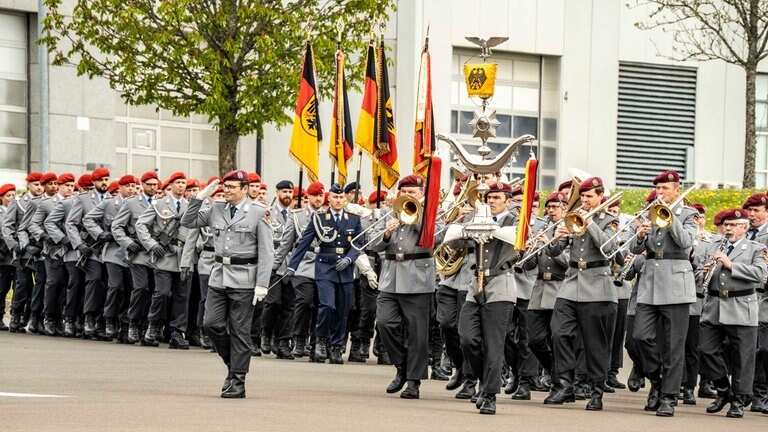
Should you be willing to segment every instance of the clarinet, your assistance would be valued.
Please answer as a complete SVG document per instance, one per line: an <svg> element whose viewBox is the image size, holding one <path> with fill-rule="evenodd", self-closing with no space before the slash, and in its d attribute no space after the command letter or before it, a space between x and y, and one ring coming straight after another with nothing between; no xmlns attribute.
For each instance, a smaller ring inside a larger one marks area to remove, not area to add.
<svg viewBox="0 0 768 432"><path fill-rule="evenodd" d="M617 278L615 278L613 282L615 286L619 287L623 286L624 281L629 274L632 269L637 256L638 255L633 255L629 262L625 264Z"/></svg>
<svg viewBox="0 0 768 432"><path fill-rule="evenodd" d="M710 258L709 263L711 267L710 268L706 276L703 281L702 286L702 290L706 292L713 276L716 270L718 270L722 266L722 262L715 262L714 258ZM716 253L725 251L725 246L728 240L725 236L721 242ZM714 267L711 266L714 265Z"/></svg>

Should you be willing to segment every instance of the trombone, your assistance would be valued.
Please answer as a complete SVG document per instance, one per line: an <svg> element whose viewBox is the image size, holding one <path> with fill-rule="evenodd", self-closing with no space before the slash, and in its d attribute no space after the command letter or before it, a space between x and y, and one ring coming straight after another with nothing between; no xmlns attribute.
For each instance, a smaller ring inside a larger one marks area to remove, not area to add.
<svg viewBox="0 0 768 432"><path fill-rule="evenodd" d="M421 199L417 199L409 195L402 195L397 198L393 204L393 210L373 223L359 234L352 239L352 244L355 249L361 252L377 240L384 235L385 230L373 237L366 243L360 247L355 246L355 242L363 238L381 223L395 217L401 224L410 225L416 224L421 221L423 213L423 204Z"/></svg>

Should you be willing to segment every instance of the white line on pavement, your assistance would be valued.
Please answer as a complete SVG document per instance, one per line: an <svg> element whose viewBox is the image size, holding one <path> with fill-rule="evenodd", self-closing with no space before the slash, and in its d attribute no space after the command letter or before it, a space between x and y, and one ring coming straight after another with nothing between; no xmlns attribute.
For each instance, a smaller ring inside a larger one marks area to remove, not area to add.
<svg viewBox="0 0 768 432"><path fill-rule="evenodd" d="M0 397L6 397L29 398L66 398L71 396L57 395L38 394L16 393L4 392L0 392Z"/></svg>

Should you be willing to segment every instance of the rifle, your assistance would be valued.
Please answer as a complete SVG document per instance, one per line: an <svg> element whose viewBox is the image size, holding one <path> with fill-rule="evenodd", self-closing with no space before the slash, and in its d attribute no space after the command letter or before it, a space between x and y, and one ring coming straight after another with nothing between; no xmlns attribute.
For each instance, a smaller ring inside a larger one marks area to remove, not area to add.
<svg viewBox="0 0 768 432"><path fill-rule="evenodd" d="M85 266L87 262L91 255L85 255L81 254L81 255L76 263L76 267L84 271L85 271ZM98 250L106 243L101 240L96 240L93 244L88 247L94 252L92 253L98 253Z"/></svg>
<svg viewBox="0 0 768 432"><path fill-rule="evenodd" d="M156 242L166 250L166 254L170 251L172 246L173 246L178 242L177 238L180 226L180 219L177 217L173 217L165 220L169 220L168 224L163 229L155 238ZM150 265L154 265L157 259L154 254L150 254L149 261Z"/></svg>

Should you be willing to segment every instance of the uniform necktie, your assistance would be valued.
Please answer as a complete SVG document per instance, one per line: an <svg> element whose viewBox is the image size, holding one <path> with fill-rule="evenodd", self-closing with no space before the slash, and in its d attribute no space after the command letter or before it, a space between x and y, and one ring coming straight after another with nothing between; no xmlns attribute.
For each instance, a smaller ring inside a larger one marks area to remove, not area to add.
<svg viewBox="0 0 768 432"><path fill-rule="evenodd" d="M179 213L180 213L180 211L181 203L179 199L177 202L176 200L176 212Z"/></svg>
<svg viewBox="0 0 768 432"><path fill-rule="evenodd" d="M727 250L727 254L729 257L734 248L734 245L732 244L728 246Z"/></svg>
<svg viewBox="0 0 768 432"><path fill-rule="evenodd" d="M758 232L758 229L754 229L754 228L749 230L750 236L750 240L755 240L756 236Z"/></svg>
<svg viewBox="0 0 768 432"><path fill-rule="evenodd" d="M231 219L233 219L237 211L237 207L233 206L231 206L230 209L230 213Z"/></svg>
<svg viewBox="0 0 768 432"><path fill-rule="evenodd" d="M281 212L284 222L287 218L287 211L286 209L282 209Z"/></svg>
<svg viewBox="0 0 768 432"><path fill-rule="evenodd" d="M340 214L336 213L335 216L335 221L337 225L340 221Z"/></svg>
<svg viewBox="0 0 768 432"><path fill-rule="evenodd" d="M152 199L154 198L150 197L147 197L147 200L150 205L152 204Z"/></svg>
<svg viewBox="0 0 768 432"><path fill-rule="evenodd" d="M493 221L497 221L498 220L496 216L493 216Z"/></svg>

